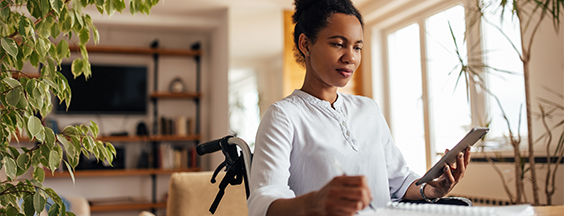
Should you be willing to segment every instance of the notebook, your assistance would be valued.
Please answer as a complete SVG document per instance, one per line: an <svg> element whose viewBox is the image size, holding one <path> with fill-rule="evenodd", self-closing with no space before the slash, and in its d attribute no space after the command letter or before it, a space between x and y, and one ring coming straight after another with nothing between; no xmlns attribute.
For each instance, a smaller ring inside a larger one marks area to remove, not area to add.
<svg viewBox="0 0 564 216"><path fill-rule="evenodd" d="M358 216L415 216L413 215L422 216L451 216L455 215L460 216L470 215L475 216L533 216L535 215L533 207L528 204L501 206L476 206L472 207L452 205L434 204L419 204L405 203L391 202L384 208L379 208L375 211L362 213Z"/></svg>

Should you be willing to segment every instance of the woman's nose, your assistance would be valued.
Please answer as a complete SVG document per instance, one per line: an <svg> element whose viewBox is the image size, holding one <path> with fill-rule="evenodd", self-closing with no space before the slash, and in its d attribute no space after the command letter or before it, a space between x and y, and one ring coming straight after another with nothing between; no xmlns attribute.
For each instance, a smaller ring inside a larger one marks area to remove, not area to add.
<svg viewBox="0 0 564 216"><path fill-rule="evenodd" d="M343 63L350 64L354 63L357 57L352 48L351 49L347 49L343 54L341 58L341 60Z"/></svg>

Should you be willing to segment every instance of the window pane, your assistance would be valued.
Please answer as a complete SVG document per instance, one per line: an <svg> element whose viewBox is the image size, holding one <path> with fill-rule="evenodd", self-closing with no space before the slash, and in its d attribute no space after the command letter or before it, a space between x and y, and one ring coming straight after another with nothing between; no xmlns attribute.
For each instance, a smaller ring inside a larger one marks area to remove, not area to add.
<svg viewBox="0 0 564 216"><path fill-rule="evenodd" d="M429 97L430 123L433 130L432 138L435 151L442 153L446 149L450 149L461 140L464 135L468 132L472 122L471 111L469 104L469 97L466 90L467 88L465 76L459 76L461 67L459 55L466 65L467 59L467 50L464 41L465 23L463 6L456 6L430 17L426 21L427 70ZM454 39L450 30L451 28L454 35ZM456 53L457 48L459 54Z"/></svg>
<svg viewBox="0 0 564 216"><path fill-rule="evenodd" d="M254 70L236 69L229 70L229 101L230 129L235 133L237 137L242 138L254 150L254 145L256 133L260 121L258 104L259 98L257 88L256 76Z"/></svg>
<svg viewBox="0 0 564 216"><path fill-rule="evenodd" d="M512 18L511 9L510 5L506 10L504 14L503 22L500 21L501 10L491 11L486 11L484 19L482 19L482 35L484 54L484 60L485 64L498 70L487 70L487 86L492 93L499 98L502 107L510 123L513 132L517 133L520 115L522 124L520 127L521 135L526 136L527 130L523 70L518 53L521 53L521 48L518 18ZM503 115L499 106L494 97L488 97L489 111L489 119L491 119L490 130L488 136L493 139L505 140L504 135L508 136L507 122L503 119ZM516 47L514 49L509 41L497 28L498 26ZM491 1L495 5L499 5L498 1ZM521 115L519 112L522 105ZM499 8L496 6L489 8ZM506 73L510 72L514 74Z"/></svg>
<svg viewBox="0 0 564 216"><path fill-rule="evenodd" d="M391 119L390 126L396 144L401 151L405 158L409 167L418 174L422 174L426 171L425 154L424 126L423 122L422 91L419 32L419 25L413 24L388 35L389 63L390 108Z"/></svg>

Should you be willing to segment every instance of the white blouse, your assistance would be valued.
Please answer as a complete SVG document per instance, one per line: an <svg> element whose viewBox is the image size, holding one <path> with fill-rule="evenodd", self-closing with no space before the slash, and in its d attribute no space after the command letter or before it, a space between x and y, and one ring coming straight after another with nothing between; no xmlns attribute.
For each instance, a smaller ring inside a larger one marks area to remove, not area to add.
<svg viewBox="0 0 564 216"><path fill-rule="evenodd" d="M334 177L343 173L334 164L336 159L347 175L365 175L373 197L372 207L384 207L389 200L402 198L411 183L420 176L409 170L401 153L394 143L386 122L375 101L369 98L338 93L338 97L332 108L330 103L319 99L300 90L295 90L291 95L275 103L269 107L261 121L257 134L249 184L251 192L248 202L249 215L265 215L271 203L279 198L292 198L321 188Z"/></svg>

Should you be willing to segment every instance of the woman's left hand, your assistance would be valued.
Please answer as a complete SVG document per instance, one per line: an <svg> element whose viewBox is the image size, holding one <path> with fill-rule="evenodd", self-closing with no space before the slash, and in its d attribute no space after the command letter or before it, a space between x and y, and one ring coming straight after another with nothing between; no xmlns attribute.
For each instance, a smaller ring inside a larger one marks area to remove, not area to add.
<svg viewBox="0 0 564 216"><path fill-rule="evenodd" d="M424 192L427 198L439 198L444 196L448 194L454 187L463 177L466 170L466 168L470 161L470 147L468 147L464 153L460 153L457 158L455 164L451 165L445 164L444 170L442 175L438 178L433 181L428 182ZM449 151L446 149L445 153Z"/></svg>

